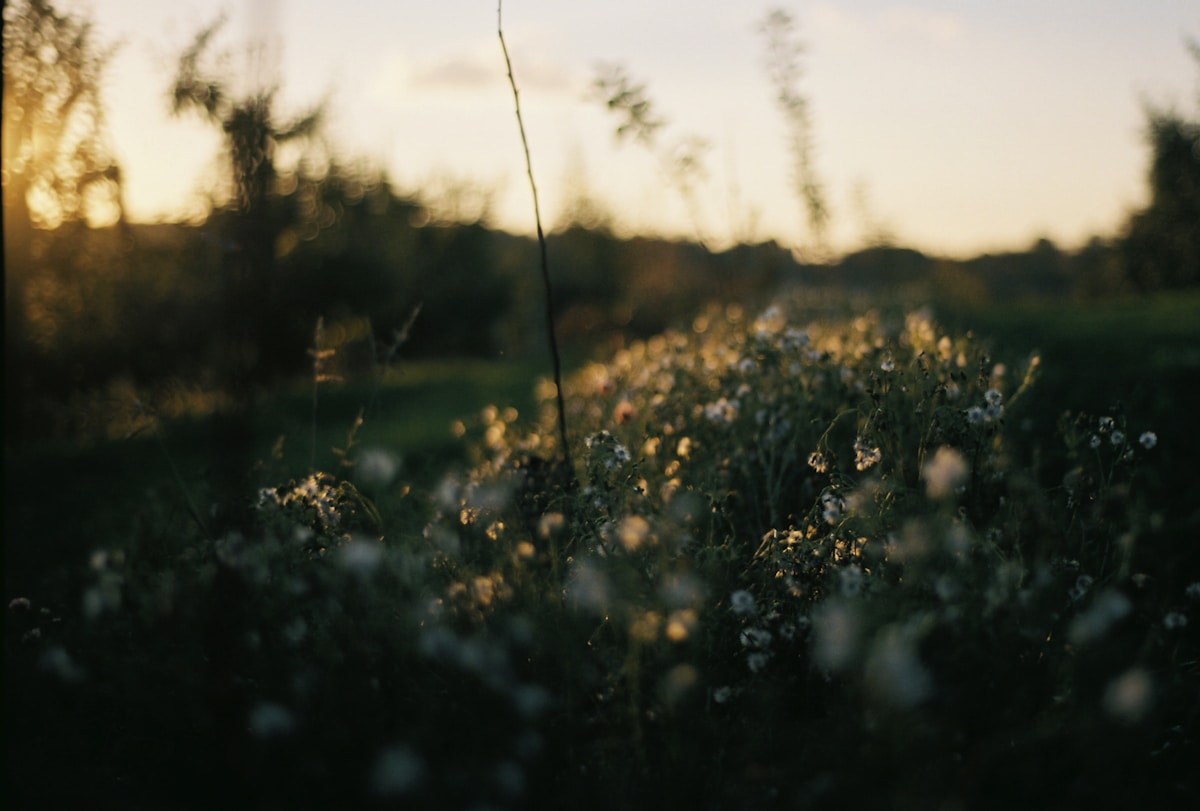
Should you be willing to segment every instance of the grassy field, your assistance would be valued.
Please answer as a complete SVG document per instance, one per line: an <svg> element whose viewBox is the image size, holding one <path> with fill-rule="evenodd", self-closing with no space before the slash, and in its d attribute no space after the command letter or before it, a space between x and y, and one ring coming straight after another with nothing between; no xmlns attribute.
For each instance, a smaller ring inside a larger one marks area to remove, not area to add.
<svg viewBox="0 0 1200 811"><path fill-rule="evenodd" d="M229 448L220 444L219 421L207 416L175 421L124 440L98 440L82 444L59 442L26 445L5 455L5 594L55 602L65 599L67 583L76 583L93 549L121 544L137 531L167 534L191 523L181 485L198 497L211 494L214 476L227 454L260 486L275 484L319 470L338 470L342 459L332 449L343 449L361 411L364 419L355 436L360 448L386 448L399 457L406 477L426 487L451 465L468 463L468 446L451 431L456 420L475 425L483 408L494 402L527 411L532 407L535 380L544 372L536 363L500 363L472 360L406 362L381 382L324 383L318 390L315 417L311 381L301 381L291 389L264 397L251 419L253 440L245 447Z"/></svg>
<svg viewBox="0 0 1200 811"><path fill-rule="evenodd" d="M200 808L237 801L254 808L338 807L839 808L852 802L901 808L1108 807L1134 801L1184 808L1198 788L1187 766L1200 746L1196 700L1200 587L1198 437L1191 408L1200 393L1200 295L1112 303L939 314L947 329L913 317L896 333L871 320L802 328L778 314L633 345L606 364L581 364L566 385L579 481L554 478L555 435L534 394L544 363L405 362L382 382L322 383L314 405L311 382L262 398L232 450L228 424L213 416L164 423L124 440L26 446L5 455L5 807ZM231 490L262 496L244 525L219 511ZM398 465L373 483L364 469L370 452ZM1021 385L1033 351L1041 356L1032 389Z"/></svg>
<svg viewBox="0 0 1200 811"><path fill-rule="evenodd" d="M1159 437L1160 466L1152 473L1157 508L1168 514L1179 543L1184 544L1182 533L1200 532L1200 477L1195 470L1195 460L1200 457L1200 436L1193 408L1200 400L1200 294L1181 292L1144 299L1096 302L1069 306L1036 304L1025 307L944 314L948 327L973 330L996 347L998 356L1017 357L1034 350L1041 354L1045 371L1029 396L1042 420L1050 421L1064 411L1097 413L1118 408L1133 422L1154 427Z"/></svg>

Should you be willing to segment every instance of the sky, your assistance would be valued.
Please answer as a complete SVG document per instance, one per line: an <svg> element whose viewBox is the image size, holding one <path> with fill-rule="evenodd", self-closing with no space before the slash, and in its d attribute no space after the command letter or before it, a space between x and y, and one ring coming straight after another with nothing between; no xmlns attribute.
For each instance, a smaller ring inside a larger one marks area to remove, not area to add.
<svg viewBox="0 0 1200 811"><path fill-rule="evenodd" d="M1200 73L1184 42L1200 38L1200 5L1194 0L857 0L779 3L720 0L510 0L503 7L503 31L513 63L545 226L560 225L571 200L586 196L607 210L617 231L701 238L718 247L734 240L774 240L799 249L811 244L802 204L792 190L787 131L766 72L761 20L775 7L791 13L804 49L799 90L810 102L814 170L829 200L831 248L851 251L884 231L900 244L948 257L1025 248L1041 237L1073 249L1094 235L1110 236L1147 197L1146 104L1200 115ZM326 144L339 158L383 169L397 188L473 214L489 199L489 223L513 232L533 233L532 201L499 39L496 0L275 0L147 2L143 0L58 0L59 8L89 14L102 41L120 43L103 85L112 143L123 170L127 213L137 221L180 219L201 214L218 168L219 133L195 117L171 118L167 93L178 56L198 31L224 11L228 16L216 50L226 50L235 82L280 81L279 112L298 115L324 100L327 106ZM661 120L660 147L697 137L708 145L690 209L651 150L615 140L616 118L588 93L599 65L616 64L644 85ZM267 57L249 58L251 42Z"/></svg>

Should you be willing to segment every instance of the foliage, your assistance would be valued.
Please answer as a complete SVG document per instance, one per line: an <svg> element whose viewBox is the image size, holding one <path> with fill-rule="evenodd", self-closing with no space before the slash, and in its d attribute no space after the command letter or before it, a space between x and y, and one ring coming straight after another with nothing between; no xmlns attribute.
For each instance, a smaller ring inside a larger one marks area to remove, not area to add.
<svg viewBox="0 0 1200 811"><path fill-rule="evenodd" d="M20 0L3 6L3 130L4 336L6 438L22 429L24 416L30 409L30 391L36 388L31 373L30 316L39 310L39 292L55 285L45 277L54 269L45 256L48 230L67 224L77 238L80 220L93 224L122 223L120 172L107 141L100 95L103 72L114 50L97 42L90 21L59 12L46 0Z"/></svg>
<svg viewBox="0 0 1200 811"><path fill-rule="evenodd" d="M1129 280L1141 291L1184 287L1200 284L1200 122L1170 110L1148 109L1146 137L1151 149L1151 158L1148 174L1151 200L1148 206L1131 217L1121 241L1121 252ZM1193 43L1191 52L1200 68L1200 49Z"/></svg>
<svg viewBox="0 0 1200 811"><path fill-rule="evenodd" d="M58 11L46 0L25 0L4 4L4 40L3 139L5 230L8 235L20 221L9 216L18 212L40 228L52 228L79 218L108 223L120 217L120 173L106 139L100 93L103 72L114 50L97 42L90 22Z"/></svg>
<svg viewBox="0 0 1200 811"><path fill-rule="evenodd" d="M1181 807L1194 795L1197 573L1142 542L1152 523L1141 493L1162 449L1154 429L1114 411L1070 415L1057 427L1029 408L1041 362L999 363L972 337L945 333L923 313L795 323L782 304L751 318L735 307L705 312L689 333L667 332L579 370L564 384L580 487L565 490L546 462L558 456L553 391L542 385L543 417L523 423L515 409L489 407L461 431L476 438L473 467L417 492L364 452L339 476L316 474L257 491L252 529L208 539L185 522L166 534L152 528L94 555L78 612L14 599L6 628L10 719L24 735L9 760L18 773L44 774L45 751L74 758L81 780L16 784L17 800L72 800L97 791L114 803L208 807L231 798L257 806L581 807L842 808L850 802L903 808L1122 805ZM1068 475L1046 484L1035 460L1044 441L1060 441ZM104 743L75 731L85 707L87 730L105 730Z"/></svg>
<svg viewBox="0 0 1200 811"><path fill-rule="evenodd" d="M766 65L770 81L776 93L776 101L788 129L788 148L792 164L792 182L797 199L804 206L815 253L819 257L827 251L826 238L829 216L825 190L816 173L810 104L798 87L803 73L799 62L804 48L796 39L794 19L784 9L772 9L766 16L759 27L767 46Z"/></svg>
<svg viewBox="0 0 1200 811"><path fill-rule="evenodd" d="M696 193L696 185L705 175L704 156L710 145L703 139L694 135L682 136L668 143L660 141L659 134L667 125L666 120L658 115L645 85L630 78L622 66L615 64L600 64L591 88L592 96L603 103L606 108L621 119L615 131L618 142L630 137L653 155L665 181L677 192L683 203L695 234L695 239L703 246L705 242L705 234Z"/></svg>
<svg viewBox="0 0 1200 811"><path fill-rule="evenodd" d="M289 122L280 122L275 98L278 88L270 85L249 87L239 97L234 78L202 65L224 20L220 19L197 34L191 46L182 53L172 87L173 112L177 115L194 110L221 130L229 162L232 199L232 216L227 219L228 233L223 236L233 248L220 268L222 278L223 370L224 383L242 397L251 384L268 377L279 361L276 322L281 312L276 257L280 236L293 222L286 207L279 205L277 149L291 142L303 142L316 136L324 115L321 104Z"/></svg>

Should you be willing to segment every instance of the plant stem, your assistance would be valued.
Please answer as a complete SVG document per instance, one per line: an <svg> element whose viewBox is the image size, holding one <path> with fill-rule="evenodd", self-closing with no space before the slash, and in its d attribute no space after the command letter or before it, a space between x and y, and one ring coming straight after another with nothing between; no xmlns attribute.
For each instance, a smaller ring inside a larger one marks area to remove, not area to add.
<svg viewBox="0 0 1200 811"><path fill-rule="evenodd" d="M519 93L502 30L502 0L498 0L497 17L497 30L514 99L516 117L522 142L529 181L532 193L537 234L540 252L541 270L545 296L545 312L547 332L552 361L558 412L558 422L565 475L569 481L574 479L573 464L568 442L559 348L557 343L547 249L540 213L539 199L532 167L531 156L520 107Z"/></svg>

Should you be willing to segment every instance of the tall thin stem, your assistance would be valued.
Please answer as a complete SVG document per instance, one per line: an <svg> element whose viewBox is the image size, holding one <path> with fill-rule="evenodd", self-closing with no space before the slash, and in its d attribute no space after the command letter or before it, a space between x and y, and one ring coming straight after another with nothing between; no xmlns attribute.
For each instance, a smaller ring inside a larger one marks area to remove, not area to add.
<svg viewBox="0 0 1200 811"><path fill-rule="evenodd" d="M541 270L545 296L545 313L548 341L551 353L558 411L558 424L562 449L562 457L567 477L573 479L573 463L568 442L559 348L557 343L547 249L540 213L538 194L533 172L531 156L520 107L519 93L502 30L502 0L498 0L497 17L498 34L514 99L516 117L521 138L533 201L537 234L540 252Z"/></svg>

